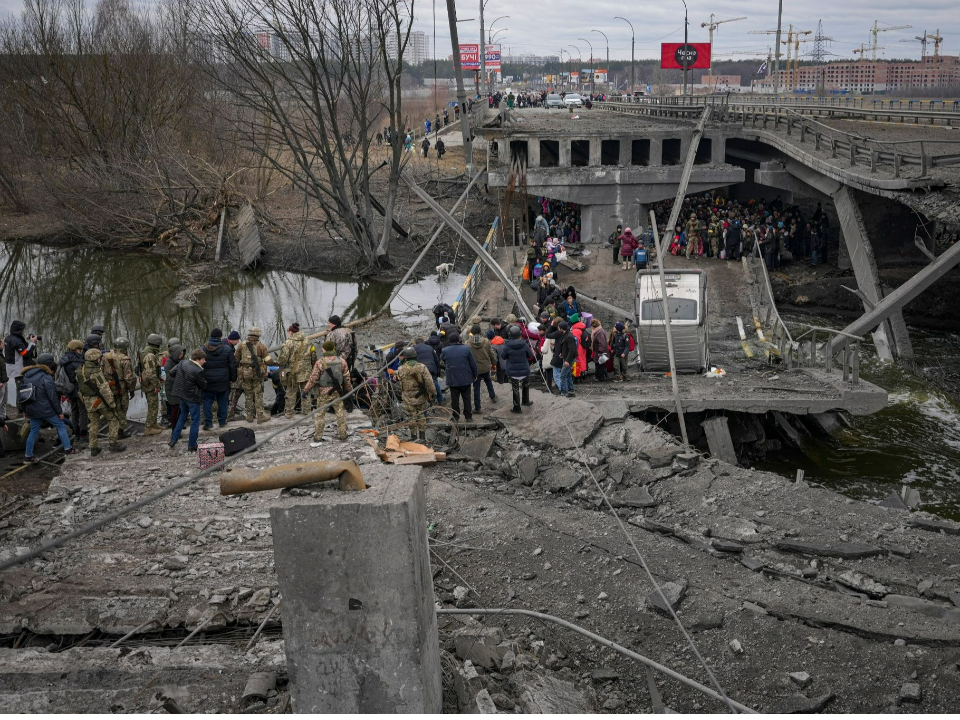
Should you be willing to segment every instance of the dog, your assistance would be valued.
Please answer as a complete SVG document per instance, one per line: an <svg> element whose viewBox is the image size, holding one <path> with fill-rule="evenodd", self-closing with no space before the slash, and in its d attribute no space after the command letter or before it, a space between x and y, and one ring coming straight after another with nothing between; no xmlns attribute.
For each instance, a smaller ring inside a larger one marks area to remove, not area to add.
<svg viewBox="0 0 960 720"><path fill-rule="evenodd" d="M435 267L435 269L438 274L438 279L442 281L446 279L454 267L453 263L443 263Z"/></svg>

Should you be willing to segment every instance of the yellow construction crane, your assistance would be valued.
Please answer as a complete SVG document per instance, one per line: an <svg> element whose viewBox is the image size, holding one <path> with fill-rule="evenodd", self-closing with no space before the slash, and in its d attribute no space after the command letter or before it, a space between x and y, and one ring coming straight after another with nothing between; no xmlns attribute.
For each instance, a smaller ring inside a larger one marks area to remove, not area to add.
<svg viewBox="0 0 960 720"><path fill-rule="evenodd" d="M857 48L852 51L855 54L859 54L862 56L858 59L862 61L866 59L866 54L868 51L872 52L874 59L875 57L875 50L883 50L887 49L883 46L869 46L862 42L860 48Z"/></svg>
<svg viewBox="0 0 960 720"><path fill-rule="evenodd" d="M788 81L788 87L792 90L794 87L796 75L799 69L798 65L799 53L800 36L805 35L810 35L814 31L808 30L804 31L794 29L791 23L788 27L787 40L781 40L781 44L786 44L787 50L785 68L787 69ZM791 71L791 45L794 50L794 64Z"/></svg>
<svg viewBox="0 0 960 720"><path fill-rule="evenodd" d="M883 48L878 47L878 33L883 32L902 29L911 29L913 25L904 25L879 27L879 21L875 21L873 26L870 30L872 36L871 51L871 60L876 61L876 51Z"/></svg>
<svg viewBox="0 0 960 720"><path fill-rule="evenodd" d="M712 48L714 31L718 28L720 24L747 19L747 17L743 16L721 20L716 20L715 15L711 13L709 22L705 22L701 23L701 27L709 27L709 42L711 46L711 62L710 67L708 70L708 76L712 78Z"/></svg>

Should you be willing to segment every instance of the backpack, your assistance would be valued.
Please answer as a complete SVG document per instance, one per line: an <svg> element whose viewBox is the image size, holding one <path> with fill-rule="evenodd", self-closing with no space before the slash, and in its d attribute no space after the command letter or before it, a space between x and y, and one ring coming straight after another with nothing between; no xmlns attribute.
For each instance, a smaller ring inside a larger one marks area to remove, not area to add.
<svg viewBox="0 0 960 720"><path fill-rule="evenodd" d="M71 382L65 368L61 364L58 368L55 374L54 381L56 391L59 395L70 396L77 390L75 383Z"/></svg>
<svg viewBox="0 0 960 720"><path fill-rule="evenodd" d="M580 342L579 340L580 346L586 349L590 349L592 342L592 337L588 330L584 329L581 333Z"/></svg>
<svg viewBox="0 0 960 720"><path fill-rule="evenodd" d="M17 395L17 409L23 412L27 406L36 400L35 386L32 384L24 383L18 388Z"/></svg>

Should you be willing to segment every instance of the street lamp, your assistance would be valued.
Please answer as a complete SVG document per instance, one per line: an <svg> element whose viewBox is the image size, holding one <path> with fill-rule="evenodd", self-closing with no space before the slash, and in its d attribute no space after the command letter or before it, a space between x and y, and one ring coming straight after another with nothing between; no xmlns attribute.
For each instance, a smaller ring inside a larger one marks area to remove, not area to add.
<svg viewBox="0 0 960 720"><path fill-rule="evenodd" d="M500 28L502 29L498 29L495 33L494 32L492 38L489 42L489 44L493 44L494 40L496 40L498 35L502 32L509 31L509 28Z"/></svg>
<svg viewBox="0 0 960 720"><path fill-rule="evenodd" d="M591 79L591 94L594 94L595 90L594 69L592 43L588 40L584 38L577 38L587 43L590 49Z"/></svg>
<svg viewBox="0 0 960 720"><path fill-rule="evenodd" d="M502 19L507 19L511 16L501 16L497 18L492 22L487 30L488 34L488 44L492 44L492 39L490 35L495 24L497 22Z"/></svg>
<svg viewBox="0 0 960 720"><path fill-rule="evenodd" d="M579 66L581 69L583 64L582 61L582 53L577 46L571 45L567 47L573 47L578 53ZM577 72L578 79L577 81L577 85L575 89L579 93L580 75L578 70ZM571 62L572 60L572 54L571 56ZM571 78L572 81L572 75Z"/></svg>
<svg viewBox="0 0 960 720"><path fill-rule="evenodd" d="M564 65L563 54L566 53L570 59L571 63L572 61L572 57L569 52L562 48L559 50L560 56L561 68ZM569 74L568 76L568 81L569 79ZM566 85L566 83L562 84ZM561 74L562 76L562 71Z"/></svg>
<svg viewBox="0 0 960 720"><path fill-rule="evenodd" d="M630 94L632 95L635 89L635 67L634 65L635 37L634 29L631 22L625 18L619 16L615 16L614 19L620 19L628 23L631 28L632 37L631 48L631 81Z"/></svg>
<svg viewBox="0 0 960 720"><path fill-rule="evenodd" d="M606 55L607 73L609 73L609 41L606 35L602 31L594 29L590 32L596 32L601 34L605 38L606 48Z"/></svg>
<svg viewBox="0 0 960 720"><path fill-rule="evenodd" d="M688 14L686 0L682 0L685 10L684 39L684 45L688 45L688 27L689 23L688 18ZM687 86L688 70L686 66L683 69L683 78L682 95L686 97L687 91Z"/></svg>

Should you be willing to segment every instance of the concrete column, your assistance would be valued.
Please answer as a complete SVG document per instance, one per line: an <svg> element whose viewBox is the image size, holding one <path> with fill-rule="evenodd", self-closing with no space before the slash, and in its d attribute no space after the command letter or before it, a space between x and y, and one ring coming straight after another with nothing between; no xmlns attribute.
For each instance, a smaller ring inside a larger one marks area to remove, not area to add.
<svg viewBox="0 0 960 720"><path fill-rule="evenodd" d="M540 138L527 138L528 146L528 168L536 168L540 167Z"/></svg>
<svg viewBox="0 0 960 720"><path fill-rule="evenodd" d="M864 296L864 307L867 312L883 298L876 263L863 218L854 191L844 184L832 195L839 217L843 238L857 282L857 286ZM872 334L878 355L883 360L893 360L902 356L897 345L903 344L903 357L912 357L912 346L901 314L897 312L899 318L893 323L889 320L883 321Z"/></svg>
<svg viewBox="0 0 960 720"><path fill-rule="evenodd" d="M589 146L589 167L599 167L601 164L601 138L597 138L588 138Z"/></svg>
<svg viewBox="0 0 960 720"><path fill-rule="evenodd" d="M650 140L649 166L662 166L663 164L662 158L663 146L662 139L651 137Z"/></svg>
<svg viewBox="0 0 960 720"><path fill-rule="evenodd" d="M567 138L561 138L559 141L559 167L571 167L571 140Z"/></svg>
<svg viewBox="0 0 960 720"><path fill-rule="evenodd" d="M619 138L620 143L619 164L620 165L626 168L631 167L632 159L632 138L628 137Z"/></svg>
<svg viewBox="0 0 960 720"><path fill-rule="evenodd" d="M588 242L603 243L615 229L617 224L623 221L617 205L611 204L607 205L581 205L581 237L583 242Z"/></svg>
<svg viewBox="0 0 960 720"><path fill-rule="evenodd" d="M722 133L718 133L711 137L712 144L711 161L714 164L721 164L725 163L725 150L726 138Z"/></svg>
<svg viewBox="0 0 960 720"><path fill-rule="evenodd" d="M283 604L284 637L294 710L299 713L440 713L442 709L441 673L436 615L428 550L424 493L418 467L373 465L362 468L369 490L350 493L324 488L318 499L282 496L271 510L276 571Z"/></svg>

